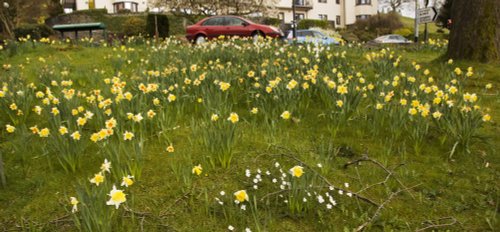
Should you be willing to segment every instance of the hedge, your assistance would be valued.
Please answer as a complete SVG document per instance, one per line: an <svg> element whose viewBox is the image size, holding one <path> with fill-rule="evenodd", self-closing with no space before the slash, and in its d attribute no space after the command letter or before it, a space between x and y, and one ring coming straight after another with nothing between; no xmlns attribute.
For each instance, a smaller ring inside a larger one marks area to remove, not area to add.
<svg viewBox="0 0 500 232"><path fill-rule="evenodd" d="M331 24L328 21L324 20L305 19L303 19L299 21L297 27L299 29L308 29L314 27L318 27L324 29L329 29L331 28Z"/></svg>
<svg viewBox="0 0 500 232"><path fill-rule="evenodd" d="M55 32L48 26L44 24L24 24L14 29L14 34L16 38L22 38L20 37L26 38L29 34L31 38L35 39L46 38L51 36L55 34Z"/></svg>
<svg viewBox="0 0 500 232"><path fill-rule="evenodd" d="M158 29L159 37L164 38L169 36L169 21L167 15L163 14L149 14L147 15L146 26L146 31L149 35L153 37L156 33L155 24L155 18L156 16L156 20Z"/></svg>

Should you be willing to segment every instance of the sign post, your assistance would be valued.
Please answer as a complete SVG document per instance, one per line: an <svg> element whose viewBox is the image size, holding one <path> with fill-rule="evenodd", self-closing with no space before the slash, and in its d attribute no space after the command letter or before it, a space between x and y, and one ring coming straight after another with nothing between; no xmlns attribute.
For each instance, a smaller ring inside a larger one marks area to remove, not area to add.
<svg viewBox="0 0 500 232"><path fill-rule="evenodd" d="M417 16L417 20L419 24L428 23L435 21L438 15L437 14L437 10L433 7L428 7L426 8L418 9Z"/></svg>
<svg viewBox="0 0 500 232"><path fill-rule="evenodd" d="M297 27L296 20L296 15L295 0L292 0L292 36L294 40L296 37L296 30L297 32L296 25Z"/></svg>
<svg viewBox="0 0 500 232"><path fill-rule="evenodd" d="M427 24L431 22L435 21L438 15L436 9L433 7L427 7L425 8L419 9L416 13L415 27L417 28L419 26L416 24L425 24L425 29L424 38L427 43L428 35L428 28ZM426 4L428 4L428 1L426 1ZM418 31L418 29L415 30Z"/></svg>
<svg viewBox="0 0 500 232"><path fill-rule="evenodd" d="M418 24L419 24L418 21L419 14L418 11L418 0L415 0L415 17L414 32L415 32L414 37L414 42L417 43L418 43L418 35L419 37L418 29L419 31Z"/></svg>
<svg viewBox="0 0 500 232"><path fill-rule="evenodd" d="M425 23L424 36L424 42L427 43L428 41L428 23ZM425 6L427 9L429 2L429 0L425 0Z"/></svg>

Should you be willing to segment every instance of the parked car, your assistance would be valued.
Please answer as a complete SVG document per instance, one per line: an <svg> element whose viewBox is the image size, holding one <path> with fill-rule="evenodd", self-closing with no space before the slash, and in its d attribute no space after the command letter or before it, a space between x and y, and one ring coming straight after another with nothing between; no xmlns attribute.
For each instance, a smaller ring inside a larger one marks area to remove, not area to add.
<svg viewBox="0 0 500 232"><path fill-rule="evenodd" d="M387 44L409 44L413 42L404 37L400 35L396 34L390 34L388 35L381 36L369 42L372 42L370 43Z"/></svg>
<svg viewBox="0 0 500 232"><path fill-rule="evenodd" d="M208 39L216 38L222 35L227 36L252 37L255 42L260 36L267 36L275 38L279 38L283 37L283 32L278 28L266 25L258 24L244 18L236 16L213 16L201 20L195 24L187 27L186 30L186 38L196 44L204 43Z"/></svg>
<svg viewBox="0 0 500 232"><path fill-rule="evenodd" d="M326 35L321 32L314 30L297 30L296 33L296 43L302 43L300 44L307 43L328 45L332 44L337 45L340 43L334 38L330 37ZM286 39L290 42L294 41L293 40L293 30L287 31L287 35Z"/></svg>

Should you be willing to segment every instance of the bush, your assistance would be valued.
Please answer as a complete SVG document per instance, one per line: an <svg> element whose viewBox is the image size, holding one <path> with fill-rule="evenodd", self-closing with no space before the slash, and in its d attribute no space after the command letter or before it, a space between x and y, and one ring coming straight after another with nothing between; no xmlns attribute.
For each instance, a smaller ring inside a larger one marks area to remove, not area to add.
<svg viewBox="0 0 500 232"><path fill-rule="evenodd" d="M262 24L276 26L280 26L283 22L282 20L277 18L265 17L266 18L262 18L261 21Z"/></svg>
<svg viewBox="0 0 500 232"><path fill-rule="evenodd" d="M29 34L33 39L37 39L49 37L55 34L55 32L48 26L44 24L24 24L14 29L14 33L16 38L20 38L22 37L26 38Z"/></svg>
<svg viewBox="0 0 500 232"><path fill-rule="evenodd" d="M393 12L390 13L374 15L368 19L358 20L356 22L351 29L360 39L365 41L373 39L378 36L381 35L394 33L394 31L403 27L403 23L402 23L398 14Z"/></svg>
<svg viewBox="0 0 500 232"><path fill-rule="evenodd" d="M145 31L146 25L146 20L142 18L138 17L131 17L127 19L126 19L123 24L123 34L129 36L143 34L143 35L146 34L146 29Z"/></svg>
<svg viewBox="0 0 500 232"><path fill-rule="evenodd" d="M128 14L133 12L129 9L121 9L116 13L121 14Z"/></svg>
<svg viewBox="0 0 500 232"><path fill-rule="evenodd" d="M407 28L399 28L401 29L397 29L393 31L394 34L398 34L403 36L406 37L410 37L413 33L411 29Z"/></svg>
<svg viewBox="0 0 500 232"><path fill-rule="evenodd" d="M102 16L107 14L107 9L89 9L87 10L79 10L72 13L71 14L81 15L96 16Z"/></svg>
<svg viewBox="0 0 500 232"><path fill-rule="evenodd" d="M164 38L169 36L169 22L167 16L168 15L160 14L149 14L147 15L146 26L146 31L151 37L155 36L155 30L156 32L155 25L155 16L156 18L159 35L159 37Z"/></svg>
<svg viewBox="0 0 500 232"><path fill-rule="evenodd" d="M358 36L351 31L341 31L340 33L343 40L347 41L348 42L358 42L359 40Z"/></svg>
<svg viewBox="0 0 500 232"><path fill-rule="evenodd" d="M331 25L328 21L324 20L323 20L304 19L303 19L299 21L297 27L299 29L308 29L312 27L318 27L324 29L330 29Z"/></svg>

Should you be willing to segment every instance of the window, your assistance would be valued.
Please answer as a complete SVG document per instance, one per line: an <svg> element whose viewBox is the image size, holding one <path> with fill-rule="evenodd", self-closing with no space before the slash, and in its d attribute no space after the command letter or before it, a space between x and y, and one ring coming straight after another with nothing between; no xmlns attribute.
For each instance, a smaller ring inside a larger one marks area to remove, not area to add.
<svg viewBox="0 0 500 232"><path fill-rule="evenodd" d="M371 16L369 15L357 15L356 18L356 20L362 20L367 19Z"/></svg>
<svg viewBox="0 0 500 232"><path fill-rule="evenodd" d="M341 16L337 15L336 18L336 25L341 25Z"/></svg>
<svg viewBox="0 0 500 232"><path fill-rule="evenodd" d="M224 18L222 17L218 17L214 18L211 18L202 23L203 26L220 26L224 25Z"/></svg>
<svg viewBox="0 0 500 232"><path fill-rule="evenodd" d="M302 13L298 13L296 14L296 18L297 22L299 20L301 20L305 18L305 15Z"/></svg>
<svg viewBox="0 0 500 232"><path fill-rule="evenodd" d="M356 5L371 5L371 0L356 0Z"/></svg>
<svg viewBox="0 0 500 232"><path fill-rule="evenodd" d="M328 20L328 16L325 14L319 14L319 19L322 20Z"/></svg>
<svg viewBox="0 0 500 232"><path fill-rule="evenodd" d="M238 18L232 17L224 17L226 18L225 21L225 25L230 26L242 26L244 23L244 21Z"/></svg>
<svg viewBox="0 0 500 232"><path fill-rule="evenodd" d="M318 3L327 3L327 0L318 0Z"/></svg>
<svg viewBox="0 0 500 232"><path fill-rule="evenodd" d="M116 13L117 13L121 10L129 10L132 12L138 12L138 3L132 2L117 2L113 4L115 14Z"/></svg>
<svg viewBox="0 0 500 232"><path fill-rule="evenodd" d="M336 0L336 4L340 4L340 0Z"/></svg>
<svg viewBox="0 0 500 232"><path fill-rule="evenodd" d="M285 18L284 13L284 12L279 12L278 15L278 19L280 19L283 23L285 19L284 16Z"/></svg>
<svg viewBox="0 0 500 232"><path fill-rule="evenodd" d="M294 1L296 6L306 6L307 4L308 3L304 0L292 0Z"/></svg>

